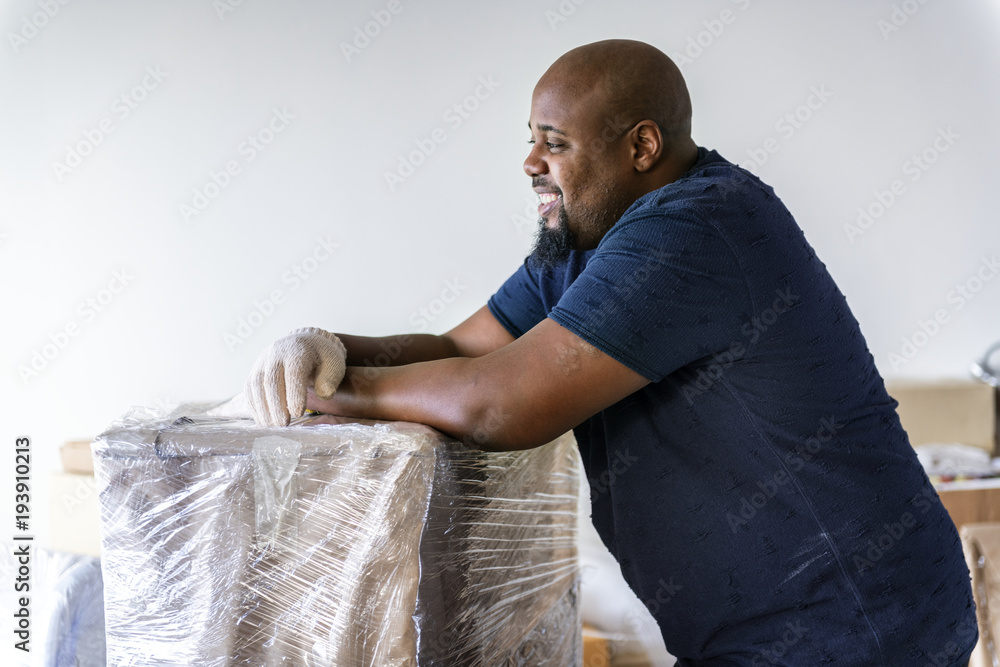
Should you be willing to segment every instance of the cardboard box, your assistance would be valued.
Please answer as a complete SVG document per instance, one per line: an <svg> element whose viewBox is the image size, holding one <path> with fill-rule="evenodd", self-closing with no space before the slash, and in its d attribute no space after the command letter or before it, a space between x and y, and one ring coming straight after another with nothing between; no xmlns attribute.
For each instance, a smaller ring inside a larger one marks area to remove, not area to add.
<svg viewBox="0 0 1000 667"><path fill-rule="evenodd" d="M583 630L583 665L586 667L610 667L610 653L608 640L592 627L584 625Z"/></svg>
<svg viewBox="0 0 1000 667"><path fill-rule="evenodd" d="M166 418L137 408L100 435L94 447L101 516L108 664L152 667L250 665L377 665L381 667L418 667L422 665L580 664L582 647L575 535L580 457L570 435L545 446L518 452L486 452L470 449L432 429L414 424L331 424L320 417L302 419L285 428L263 428L246 419L230 420L209 417L190 407Z"/></svg>
<svg viewBox="0 0 1000 667"><path fill-rule="evenodd" d="M100 557L101 553L100 514L96 479L91 475L85 475L66 473L50 473L51 548L55 550Z"/></svg>
<svg viewBox="0 0 1000 667"><path fill-rule="evenodd" d="M913 446L938 443L958 443L982 448L992 455L996 450L996 389L981 382L958 380L941 380L937 381L897 381L886 383L889 394L899 402L897 412Z"/></svg>
<svg viewBox="0 0 1000 667"><path fill-rule="evenodd" d="M966 525L961 530L963 548L972 577L973 592L977 608L976 612L980 637L969 663L970 667L991 667L999 661L997 640L1000 635L1000 567L1000 523Z"/></svg>
<svg viewBox="0 0 1000 667"><path fill-rule="evenodd" d="M935 484L935 488L943 504L957 527L969 524L1000 522L1000 477L947 482Z"/></svg>
<svg viewBox="0 0 1000 667"><path fill-rule="evenodd" d="M60 448L60 456L64 472L68 473L94 475L94 468L92 454L90 444L91 440L81 440L79 441L69 441L63 444Z"/></svg>
<svg viewBox="0 0 1000 667"><path fill-rule="evenodd" d="M939 488L938 493L944 506L949 513L956 526L960 528L967 524L990 522L1000 522L1000 480L987 480L996 485L984 488L961 488L955 489Z"/></svg>
<svg viewBox="0 0 1000 667"><path fill-rule="evenodd" d="M583 667L654 667L645 648L638 639L617 633L609 633L603 632L591 626L584 624L583 629Z"/></svg>

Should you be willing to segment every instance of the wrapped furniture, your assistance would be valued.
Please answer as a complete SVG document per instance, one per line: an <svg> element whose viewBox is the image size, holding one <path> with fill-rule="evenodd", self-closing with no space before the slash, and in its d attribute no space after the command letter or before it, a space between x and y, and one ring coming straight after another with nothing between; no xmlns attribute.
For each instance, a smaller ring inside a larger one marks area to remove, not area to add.
<svg viewBox="0 0 1000 667"><path fill-rule="evenodd" d="M548 445L524 452L492 453L473 451L429 428L411 424L328 424L325 418L305 418L286 428L261 429L249 421L207 417L189 408L161 418L138 409L114 424L92 444L100 497L108 664L117 667L230 666L376 667L546 665L562 667L580 664L581 646L575 540L578 469L575 443L566 436Z"/></svg>

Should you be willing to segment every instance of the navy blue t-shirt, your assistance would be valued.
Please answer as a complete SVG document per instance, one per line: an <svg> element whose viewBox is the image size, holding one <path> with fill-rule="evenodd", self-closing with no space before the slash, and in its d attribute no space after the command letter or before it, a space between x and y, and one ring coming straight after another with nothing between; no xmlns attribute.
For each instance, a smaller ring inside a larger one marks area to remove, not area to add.
<svg viewBox="0 0 1000 667"><path fill-rule="evenodd" d="M559 268L540 270L528 260L488 302L492 313L515 338L548 317L652 382L574 428L591 488L593 521L602 539L617 558L626 580L658 621L668 649L686 665L946 665L967 656L978 637L969 578L957 532L917 460L847 301L772 188L714 152L700 148L697 163L683 178L638 199L592 251L576 252Z"/></svg>

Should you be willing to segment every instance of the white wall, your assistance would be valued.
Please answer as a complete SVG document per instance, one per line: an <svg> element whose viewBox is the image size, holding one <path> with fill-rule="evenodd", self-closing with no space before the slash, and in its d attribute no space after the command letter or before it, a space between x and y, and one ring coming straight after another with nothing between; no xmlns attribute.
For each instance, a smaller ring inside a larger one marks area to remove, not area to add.
<svg viewBox="0 0 1000 667"><path fill-rule="evenodd" d="M340 48L390 3L246 0L221 15L212 0L158 2L4 0L0 9L0 283L3 294L0 444L9 452L18 433L34 437L36 496L44 495L44 472L57 468L56 447L69 438L89 438L133 404L227 397L237 390L257 354L269 341L301 325L374 335L419 329L420 313L450 288L459 294L425 329L439 333L475 311L517 266L530 246L533 226L523 215L532 195L522 170L531 87L556 56L577 45L608 37L638 38L690 59L681 63L694 99L696 140L745 166L769 137L779 149L756 171L776 188L847 295L881 369L888 376L965 376L968 363L1000 336L1000 279L989 282L960 310L948 294L1000 250L996 215L989 201L997 188L1000 4L994 0L823 2L716 0L709 2L516 1L488 3L400 0L400 12L349 62ZM384 175L438 127L447 139L393 192ZM850 241L844 229L897 178L905 190L870 228ZM180 210L230 160L241 169L202 212L186 221ZM949 127L958 137L915 182L903 164ZM284 299L244 341L230 346L224 338L276 289ZM895 353L940 309L948 320L910 359L893 367L888 354ZM295 116L252 161L240 144L267 126L276 108ZM832 93L793 134L775 124L807 101L814 86ZM286 280L284 274L316 252L318 237L339 245L303 283ZM483 78L499 84L460 125L443 114L475 91ZM89 135L100 140L69 173L55 167ZM891 21L895 5L916 12L885 36L878 21ZM14 456L5 453L0 470L9 480ZM45 531L45 506L35 505L38 529ZM21 377L36 353L37 375ZM88 299L105 300L101 313L86 305ZM50 19L40 12L46 4L59 9Z"/></svg>

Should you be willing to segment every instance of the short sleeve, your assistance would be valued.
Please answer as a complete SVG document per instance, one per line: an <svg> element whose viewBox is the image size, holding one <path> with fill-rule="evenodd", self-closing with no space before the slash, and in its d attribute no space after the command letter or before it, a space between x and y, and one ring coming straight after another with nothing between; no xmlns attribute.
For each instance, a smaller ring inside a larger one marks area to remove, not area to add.
<svg viewBox="0 0 1000 667"><path fill-rule="evenodd" d="M658 381L682 367L743 341L740 328L749 321L753 310L746 279L734 253L717 230L689 210L660 210L652 215L622 219L602 240L588 264L551 311L549 317L581 338L652 381Z"/></svg>
<svg viewBox="0 0 1000 667"><path fill-rule="evenodd" d="M569 257L559 265L542 268L533 265L530 256L523 264L501 287L487 303L490 311L507 331L516 338L521 336L543 320L562 297L565 292L583 270L594 251L571 251Z"/></svg>
<svg viewBox="0 0 1000 667"><path fill-rule="evenodd" d="M487 304L490 311L505 329L514 337L518 338L544 319L547 314L542 301L538 278L526 260L522 265L500 288L489 300Z"/></svg>

